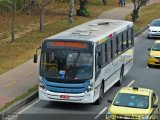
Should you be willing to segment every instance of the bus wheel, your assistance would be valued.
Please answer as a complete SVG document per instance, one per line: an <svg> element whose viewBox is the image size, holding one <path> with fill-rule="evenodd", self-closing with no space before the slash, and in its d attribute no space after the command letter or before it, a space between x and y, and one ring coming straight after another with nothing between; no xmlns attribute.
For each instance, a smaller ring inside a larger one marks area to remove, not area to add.
<svg viewBox="0 0 160 120"><path fill-rule="evenodd" d="M122 84L124 72L124 68L122 67L121 69L119 81L116 83L116 86L121 86Z"/></svg>
<svg viewBox="0 0 160 120"><path fill-rule="evenodd" d="M104 93L104 87L103 82L100 87L100 90L99 97L96 101L95 103L96 105L100 105L102 102L103 97Z"/></svg>

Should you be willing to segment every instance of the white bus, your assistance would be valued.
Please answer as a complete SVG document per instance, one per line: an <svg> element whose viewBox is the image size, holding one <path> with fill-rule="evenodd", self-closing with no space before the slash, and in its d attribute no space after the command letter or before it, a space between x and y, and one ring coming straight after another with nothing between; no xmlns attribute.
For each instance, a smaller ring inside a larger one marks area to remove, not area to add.
<svg viewBox="0 0 160 120"><path fill-rule="evenodd" d="M129 21L118 20L104 19L96 19L88 22L65 31L45 39L41 46L40 68L39 79L40 82L39 87L39 99L43 100L54 101L68 102L83 103L94 103L101 104L103 96L106 91L114 85L121 85L124 76L130 69L133 63L134 42L133 27L133 23ZM34 56L34 62L37 63L37 52Z"/></svg>

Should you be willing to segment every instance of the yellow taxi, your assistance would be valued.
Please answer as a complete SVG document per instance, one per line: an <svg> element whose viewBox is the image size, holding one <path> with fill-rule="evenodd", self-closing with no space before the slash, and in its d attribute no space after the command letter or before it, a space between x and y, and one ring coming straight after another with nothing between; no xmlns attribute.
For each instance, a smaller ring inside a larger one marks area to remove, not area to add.
<svg viewBox="0 0 160 120"><path fill-rule="evenodd" d="M106 117L106 120L123 120L127 119L138 120L149 120L151 119L158 120L158 112L159 114L158 102L159 98L158 97L153 90L144 88L128 87L124 87L118 92L113 100L108 100L108 102L112 104L110 106L108 109Z"/></svg>
<svg viewBox="0 0 160 120"><path fill-rule="evenodd" d="M148 48L148 49L150 52L149 51L148 63L148 67L156 66L160 66L160 40L156 40L153 45L152 48Z"/></svg>

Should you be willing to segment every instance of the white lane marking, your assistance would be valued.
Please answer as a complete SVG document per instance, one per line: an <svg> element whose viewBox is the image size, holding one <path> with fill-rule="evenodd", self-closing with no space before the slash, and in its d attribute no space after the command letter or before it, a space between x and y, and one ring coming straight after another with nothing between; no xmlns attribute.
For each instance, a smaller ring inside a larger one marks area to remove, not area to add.
<svg viewBox="0 0 160 120"><path fill-rule="evenodd" d="M146 68L149 68L147 65Z"/></svg>
<svg viewBox="0 0 160 120"><path fill-rule="evenodd" d="M34 105L40 101L39 99L37 100L30 105L18 112L18 114L21 114L22 113Z"/></svg>
<svg viewBox="0 0 160 120"><path fill-rule="evenodd" d="M98 117L102 115L100 114L103 114L108 108L109 107L105 107L94 119L100 118ZM136 80L132 80L127 86L128 87L132 85L135 81Z"/></svg>
<svg viewBox="0 0 160 120"><path fill-rule="evenodd" d="M94 119L100 118L98 117L100 116L109 108L107 107L106 107L101 111L100 112Z"/></svg>
<svg viewBox="0 0 160 120"><path fill-rule="evenodd" d="M132 80L127 86L128 87L132 85L135 81L136 80Z"/></svg>

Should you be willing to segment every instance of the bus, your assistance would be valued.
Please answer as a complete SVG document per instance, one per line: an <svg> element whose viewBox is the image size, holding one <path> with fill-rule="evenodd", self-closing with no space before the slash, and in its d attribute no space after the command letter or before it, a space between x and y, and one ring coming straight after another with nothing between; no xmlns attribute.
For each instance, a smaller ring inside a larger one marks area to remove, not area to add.
<svg viewBox="0 0 160 120"><path fill-rule="evenodd" d="M104 19L95 19L72 28L47 38L43 41L41 45L36 51L34 55L34 63L37 63L37 53L38 49L41 49L39 69L39 99L49 101L71 102L78 103L92 103L101 104L104 94L108 90L114 85L120 86L122 83L124 75L129 71L133 63L134 43L133 23L129 21L120 20Z"/></svg>

